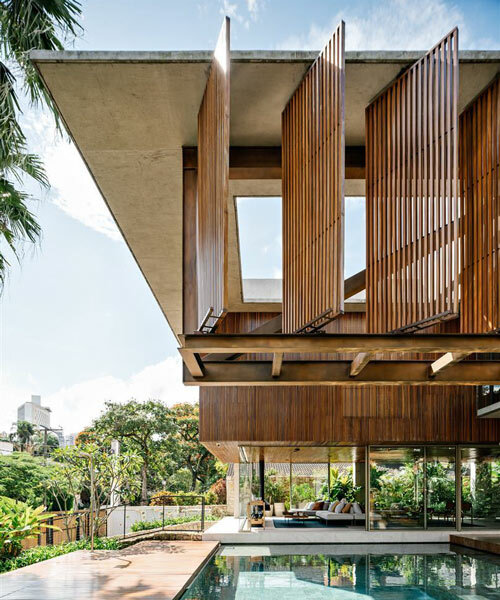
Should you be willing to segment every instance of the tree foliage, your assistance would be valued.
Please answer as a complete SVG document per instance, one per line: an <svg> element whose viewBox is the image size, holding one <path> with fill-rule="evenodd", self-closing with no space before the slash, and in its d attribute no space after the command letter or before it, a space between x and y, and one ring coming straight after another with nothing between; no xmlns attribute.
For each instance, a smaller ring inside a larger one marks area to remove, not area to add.
<svg viewBox="0 0 500 600"><path fill-rule="evenodd" d="M37 506L41 504L46 504L51 508L53 507L54 497L46 492L47 486L47 482L50 477L51 465L44 465L43 459L34 457L27 453L16 452L10 455L0 456L0 495L9 497L20 502L25 502L33 506Z"/></svg>
<svg viewBox="0 0 500 600"><path fill-rule="evenodd" d="M148 472L162 461L169 462L169 450L172 450L172 443L173 436L176 431L175 425L169 415L168 410L163 403L153 400L142 402L131 400L123 404L110 402L106 402L106 408L99 418L94 421L91 431L102 441L109 445L113 439L119 440L125 450L130 450L139 456L142 462L141 469L141 502L147 505L148 497Z"/></svg>
<svg viewBox="0 0 500 600"><path fill-rule="evenodd" d="M16 87L17 79L22 80L20 87L32 106L42 104L48 107L57 119L56 109L35 68L29 59L29 52L34 49L53 50L63 50L63 41L69 36L75 36L79 30L78 19L81 13L80 3L76 0L1 0L0 5L0 240L4 240L16 258L24 241L35 243L40 235L40 227L27 205L30 196L21 189L26 176L45 187L49 184L40 158L29 152L26 137L19 121L21 109ZM5 254L0 251L0 289L3 284L9 263Z"/></svg>
<svg viewBox="0 0 500 600"><path fill-rule="evenodd" d="M126 504L134 494L138 485L138 476L141 462L137 456L129 452L124 452L117 456L95 444L89 444L62 448L55 451L54 456L58 463L58 470L53 473L52 485L60 485L62 481L72 493L76 505L84 489L88 489L91 526L91 538L97 537L100 528L107 520L116 505L114 501L114 495ZM105 511L100 511L104 507L108 507Z"/></svg>
<svg viewBox="0 0 500 600"><path fill-rule="evenodd" d="M205 489L219 477L214 457L199 441L199 410L198 405L187 403L179 403L174 406L168 411L176 426L176 431L174 437L175 446L178 459L182 465L189 469L192 478L191 483L191 490L194 492L198 484Z"/></svg>
<svg viewBox="0 0 500 600"><path fill-rule="evenodd" d="M149 492L164 489L173 492L189 492L204 493L223 473L224 469L211 453L199 441L199 413L197 405L186 403L179 404L169 407L161 401L151 400L140 402L133 399L123 404L107 402L103 413L93 422L92 426L79 434L78 439L90 440L108 446L114 438L119 441L123 450L131 450L142 459L141 478L141 504L147 504Z"/></svg>
<svg viewBox="0 0 500 600"><path fill-rule="evenodd" d="M21 452L26 451L31 449L31 445L32 439L35 433L35 428L33 424L27 421L22 420L16 422L16 428L15 432L10 435L11 440L14 444L15 448Z"/></svg>

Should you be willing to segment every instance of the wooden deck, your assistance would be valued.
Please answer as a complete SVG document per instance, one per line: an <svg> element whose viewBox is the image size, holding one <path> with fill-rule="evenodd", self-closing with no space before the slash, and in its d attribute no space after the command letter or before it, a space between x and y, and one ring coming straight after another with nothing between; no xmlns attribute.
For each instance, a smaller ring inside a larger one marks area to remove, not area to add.
<svg viewBox="0 0 500 600"><path fill-rule="evenodd" d="M450 535L450 544L454 544L463 546L477 550L488 552L500 555L500 532L493 534L454 534Z"/></svg>
<svg viewBox="0 0 500 600"><path fill-rule="evenodd" d="M153 600L173 600L179 598L205 561L218 547L218 542L204 541L177 541L171 542L151 541L140 543L119 551L78 551L14 571L0 576L0 598L12 600L95 600L126 600L130 599Z"/></svg>

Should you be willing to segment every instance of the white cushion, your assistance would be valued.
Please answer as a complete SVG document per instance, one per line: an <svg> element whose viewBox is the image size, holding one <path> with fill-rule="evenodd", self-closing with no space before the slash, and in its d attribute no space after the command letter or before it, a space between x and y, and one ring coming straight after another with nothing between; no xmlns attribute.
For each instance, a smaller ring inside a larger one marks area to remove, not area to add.
<svg viewBox="0 0 500 600"><path fill-rule="evenodd" d="M313 505L314 505L314 502L310 502L306 505L305 509L307 510L311 510Z"/></svg>
<svg viewBox="0 0 500 600"><path fill-rule="evenodd" d="M344 513L334 513L327 511L317 511L316 516L322 519L327 521L330 520L334 521L339 520L352 520L354 516Z"/></svg>
<svg viewBox="0 0 500 600"><path fill-rule="evenodd" d="M361 507L358 502L354 502L352 506L352 512L355 514L363 514Z"/></svg>
<svg viewBox="0 0 500 600"><path fill-rule="evenodd" d="M341 501L336 507L334 512L337 514L341 513L346 504L344 501Z"/></svg>

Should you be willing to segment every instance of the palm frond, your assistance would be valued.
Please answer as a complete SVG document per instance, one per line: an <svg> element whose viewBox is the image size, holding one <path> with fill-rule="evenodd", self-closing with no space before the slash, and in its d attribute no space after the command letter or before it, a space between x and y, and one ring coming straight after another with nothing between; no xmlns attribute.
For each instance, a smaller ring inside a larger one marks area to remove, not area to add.
<svg viewBox="0 0 500 600"><path fill-rule="evenodd" d="M35 217L27 208L29 195L17 189L10 179L22 184L26 174L45 187L49 184L40 158L28 151L27 141L18 119L21 108L16 92L16 75L22 79L22 84L32 105L43 104L51 110L59 130L59 121L56 109L37 71L29 59L29 54L32 49L62 50L64 40L69 36L76 36L81 29L77 21L81 14L81 3L77 0L0 0L0 90L0 239L4 240L16 258L24 242L35 243L40 237L40 228ZM2 286L9 263L5 255L0 252L0 291Z"/></svg>
<svg viewBox="0 0 500 600"><path fill-rule="evenodd" d="M64 40L69 36L76 36L81 30L78 20L81 14L81 3L76 0L7 0L0 4L0 38L3 44L4 55L14 59L23 72L24 86L33 104L43 103L48 105L56 115L51 99L41 81L38 73L29 59L29 52L34 49L53 50L62 50L64 47L60 37Z"/></svg>
<svg viewBox="0 0 500 600"><path fill-rule="evenodd" d="M40 237L41 229L34 215L28 209L26 203L30 196L24 192L17 190L11 182L0 176L0 239L4 239L10 249L16 258L18 258L19 248L25 242L35 243ZM5 256L0 250L0 288L4 282L6 268L10 264Z"/></svg>

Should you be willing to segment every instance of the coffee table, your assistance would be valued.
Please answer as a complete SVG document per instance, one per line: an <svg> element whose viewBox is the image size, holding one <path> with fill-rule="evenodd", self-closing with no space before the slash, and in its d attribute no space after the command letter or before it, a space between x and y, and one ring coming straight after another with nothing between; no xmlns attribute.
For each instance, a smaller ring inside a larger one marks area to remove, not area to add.
<svg viewBox="0 0 500 600"><path fill-rule="evenodd" d="M283 516L288 522L292 521L303 522L314 519L316 518L304 513L299 512L295 512L293 513L284 513Z"/></svg>

